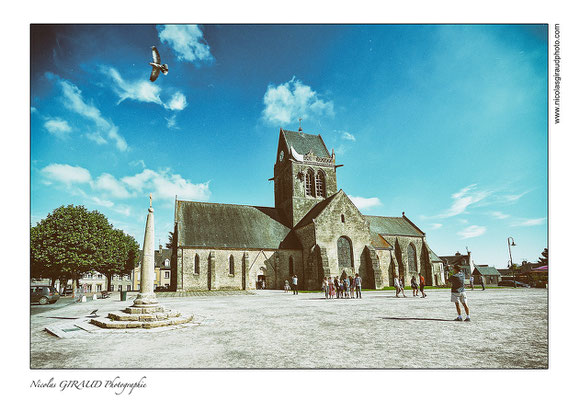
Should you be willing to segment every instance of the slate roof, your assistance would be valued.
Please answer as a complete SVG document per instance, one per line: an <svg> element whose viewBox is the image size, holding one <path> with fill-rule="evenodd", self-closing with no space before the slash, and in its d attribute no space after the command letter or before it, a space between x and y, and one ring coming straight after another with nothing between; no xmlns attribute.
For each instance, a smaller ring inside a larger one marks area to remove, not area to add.
<svg viewBox="0 0 580 400"><path fill-rule="evenodd" d="M372 232L371 233L371 245L376 249L385 250L389 250L393 249L393 247L382 235Z"/></svg>
<svg viewBox="0 0 580 400"><path fill-rule="evenodd" d="M430 261L435 262L442 262L444 261L440 258L427 246L429 250Z"/></svg>
<svg viewBox="0 0 580 400"><path fill-rule="evenodd" d="M365 219L369 222L371 233L375 233L383 235L390 235L394 236L398 235L403 236L411 236L422 237L425 235L406 218L402 217L393 217L371 216L364 215Z"/></svg>
<svg viewBox="0 0 580 400"><path fill-rule="evenodd" d="M319 215L334 198L338 195L340 191L319 202L296 224L295 229L298 229L308 224Z"/></svg>
<svg viewBox="0 0 580 400"><path fill-rule="evenodd" d="M159 250L160 249L156 249L154 252L154 267L168 268L170 268L163 265L163 260L167 259L171 260L172 253L172 249L164 249L166 248ZM139 255L139 262L142 263L143 261L143 251L141 248Z"/></svg>
<svg viewBox="0 0 580 400"><path fill-rule="evenodd" d="M315 156L324 157L330 158L331 156L328 151L321 136L309 134L302 132L298 132L281 129L281 133L285 140L289 150L292 146L300 155L307 155L311 150Z"/></svg>
<svg viewBox="0 0 580 400"><path fill-rule="evenodd" d="M460 265L465 266L469 265L468 255L456 255L452 256L440 256L440 257L446 265Z"/></svg>
<svg viewBox="0 0 580 400"><path fill-rule="evenodd" d="M240 205L195 202L177 200L175 206L175 220L177 224L177 232L178 246L217 248L258 249L272 249L285 248L300 249L299 243L294 234L284 223L282 217L275 208Z"/></svg>
<svg viewBox="0 0 580 400"><path fill-rule="evenodd" d="M482 266L475 266L473 273L473 275L495 276L501 276L500 272L494 267Z"/></svg>

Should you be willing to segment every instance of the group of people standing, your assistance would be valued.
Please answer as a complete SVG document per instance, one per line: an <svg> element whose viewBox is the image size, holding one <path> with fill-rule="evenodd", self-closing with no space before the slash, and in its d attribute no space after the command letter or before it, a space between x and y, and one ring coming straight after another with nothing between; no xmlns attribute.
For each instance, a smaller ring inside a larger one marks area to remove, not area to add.
<svg viewBox="0 0 580 400"><path fill-rule="evenodd" d="M411 280L411 284L412 292L413 296L419 296L419 290L421 293L421 297L424 298L428 295L424 292L425 284L425 278L421 275L419 275L419 284L417 284L416 276L412 276ZM396 290L396 297L401 297L398 295L402 294L403 297L406 297L404 289L404 282L402 278L400 280L396 275L394 278L394 286Z"/></svg>
<svg viewBox="0 0 580 400"><path fill-rule="evenodd" d="M356 293L356 298L362 298L362 280L359 274L355 274L355 277L349 276L345 276L342 280L337 277L324 277L322 284L322 290L325 294L325 299L338 298L355 298L355 291Z"/></svg>

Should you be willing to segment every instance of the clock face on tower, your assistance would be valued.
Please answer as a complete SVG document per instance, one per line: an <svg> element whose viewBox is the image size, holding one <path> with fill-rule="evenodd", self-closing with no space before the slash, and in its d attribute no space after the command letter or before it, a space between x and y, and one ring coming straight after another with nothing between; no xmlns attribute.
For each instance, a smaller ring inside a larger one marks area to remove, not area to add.
<svg viewBox="0 0 580 400"><path fill-rule="evenodd" d="M281 162L284 158L284 151L282 151L284 150L280 151L279 156L279 161Z"/></svg>

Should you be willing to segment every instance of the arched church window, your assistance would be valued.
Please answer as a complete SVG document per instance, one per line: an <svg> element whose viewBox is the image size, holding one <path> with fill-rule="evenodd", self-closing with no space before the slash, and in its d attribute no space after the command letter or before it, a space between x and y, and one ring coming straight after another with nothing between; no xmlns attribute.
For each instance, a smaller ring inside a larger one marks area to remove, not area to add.
<svg viewBox="0 0 580 400"><path fill-rule="evenodd" d="M194 274L199 274L200 272L200 259L198 254L195 255L194 266Z"/></svg>
<svg viewBox="0 0 580 400"><path fill-rule="evenodd" d="M229 273L230 275L234 275L234 259L233 255L230 255L229 260Z"/></svg>
<svg viewBox="0 0 580 400"><path fill-rule="evenodd" d="M307 196L314 196L314 171L310 169L309 169L306 174L305 181L305 192Z"/></svg>
<svg viewBox="0 0 580 400"><path fill-rule="evenodd" d="M316 196L319 197L325 197L326 192L325 187L325 179L324 172L320 169L316 175Z"/></svg>
<svg viewBox="0 0 580 400"><path fill-rule="evenodd" d="M416 252L415 247L411 244L409 244L407 251L408 265L410 274L411 273L417 273L417 263Z"/></svg>
<svg viewBox="0 0 580 400"><path fill-rule="evenodd" d="M350 272L348 273L354 273L353 266L352 250L352 246L351 242L349 238L345 236L341 236L338 240L337 243L339 271L342 271L349 268Z"/></svg>

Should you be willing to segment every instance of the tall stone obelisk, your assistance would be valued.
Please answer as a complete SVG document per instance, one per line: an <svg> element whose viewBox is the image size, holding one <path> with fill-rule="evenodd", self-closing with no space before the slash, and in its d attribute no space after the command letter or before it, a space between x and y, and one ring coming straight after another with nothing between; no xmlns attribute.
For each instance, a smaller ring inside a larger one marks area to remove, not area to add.
<svg viewBox="0 0 580 400"><path fill-rule="evenodd" d="M154 262L154 248L155 244L154 235L154 210L152 207L152 196L150 193L149 197L150 201L150 205L146 222L143 250L143 258L141 266L140 291L135 300L133 306L136 307L149 307L156 306L158 303L154 290L154 281L155 277Z"/></svg>

